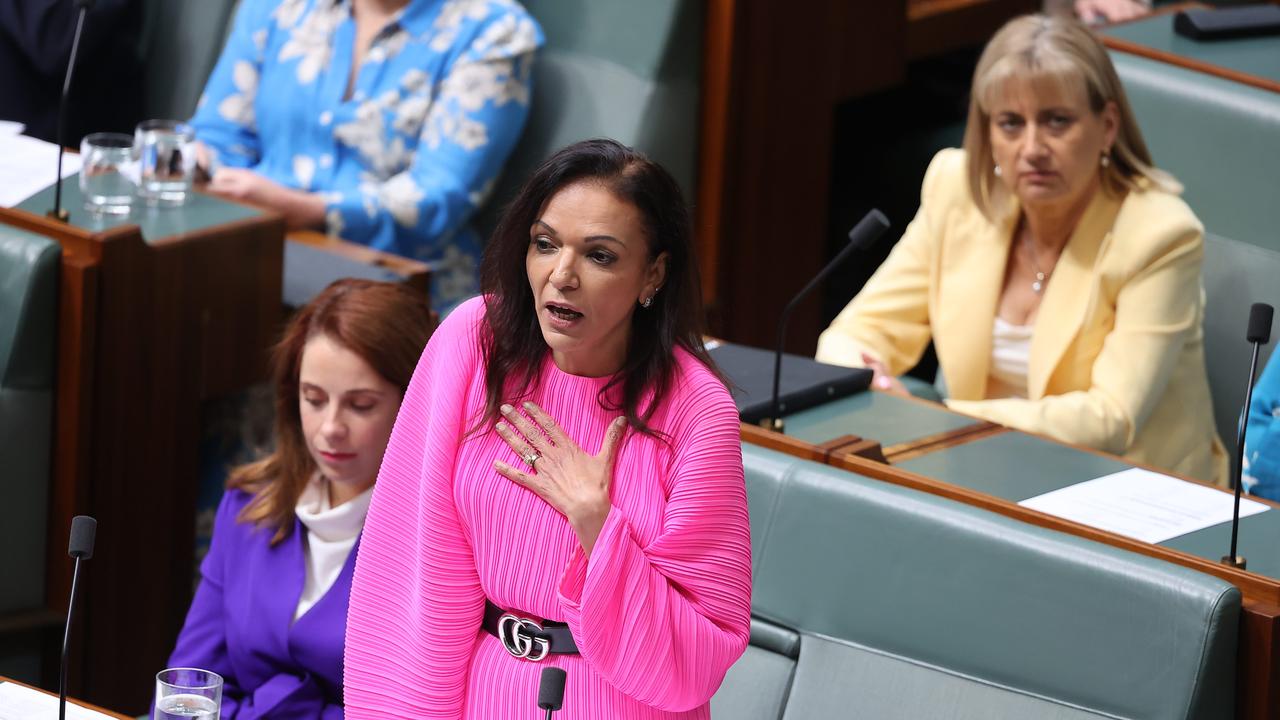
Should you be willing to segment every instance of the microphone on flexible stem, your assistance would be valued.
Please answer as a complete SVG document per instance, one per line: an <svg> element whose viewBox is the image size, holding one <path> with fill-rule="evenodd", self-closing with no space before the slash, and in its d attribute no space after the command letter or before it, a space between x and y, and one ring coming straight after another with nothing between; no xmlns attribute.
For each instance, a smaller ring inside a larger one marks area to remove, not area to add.
<svg viewBox="0 0 1280 720"><path fill-rule="evenodd" d="M57 174L55 184L55 207L47 212L48 217L65 222L69 221L69 212L61 206L62 186L62 170L64 150L66 144L64 136L68 97L83 27L87 13L96 0L75 0L74 4L78 10L77 20L60 100L55 139L58 147Z"/></svg>
<svg viewBox="0 0 1280 720"><path fill-rule="evenodd" d="M1221 562L1241 569L1246 569L1246 561L1244 557L1237 554L1237 546L1240 504L1242 491L1242 472L1248 416L1256 375L1258 357L1261 345L1269 343L1273 316L1273 307L1264 303L1256 303L1251 306L1247 332L1247 341L1253 345L1250 369L1246 389L1246 394L1238 425L1236 450L1232 468L1232 479L1234 483L1234 506L1231 535L1230 554L1222 558Z"/></svg>
<svg viewBox="0 0 1280 720"><path fill-rule="evenodd" d="M561 709L563 700L566 678L566 671L557 667L545 667L541 673L538 700L538 707L546 711L546 719L550 720L553 712Z"/></svg>
<svg viewBox="0 0 1280 720"><path fill-rule="evenodd" d="M878 209L871 209L854 227L848 234L849 242L844 249L821 270L784 308L777 328L776 347L771 400L771 417L763 419L760 424L765 427L780 433L785 433L785 427L782 417L783 410L780 404L780 377L786 331L790 316L796 306L840 265L855 252L870 246L889 228L890 224L885 215Z"/></svg>
<svg viewBox="0 0 1280 720"><path fill-rule="evenodd" d="M64 631L64 638L61 657L59 685L59 720L65 720L66 702L66 681L70 632L78 585L81 561L92 558L97 524L94 518L87 516L75 516L72 521L68 550L68 554L74 559L73 577Z"/></svg>

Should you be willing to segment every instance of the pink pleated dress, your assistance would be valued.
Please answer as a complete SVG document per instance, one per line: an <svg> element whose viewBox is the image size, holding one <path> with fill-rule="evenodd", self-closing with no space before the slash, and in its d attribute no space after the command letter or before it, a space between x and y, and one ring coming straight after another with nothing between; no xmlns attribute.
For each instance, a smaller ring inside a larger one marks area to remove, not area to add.
<svg viewBox="0 0 1280 720"><path fill-rule="evenodd" d="M347 626L344 685L347 718L463 718L509 720L543 717L536 704L541 669L551 663L567 670L564 704L556 720L708 718L709 700L748 641L750 618L750 541L737 412L728 392L715 376L686 352L678 351L674 386L655 412L650 425L670 435L669 443L628 429L615 466L609 515L588 561L566 519L540 497L493 471L495 458L523 469L523 463L490 426L479 434L467 435L483 408L484 386L479 336L485 305L477 298L457 308L432 337L404 399L377 483L358 554ZM608 425L620 412L603 409L598 396L608 379L575 376L559 371L548 355L530 395L508 401L532 400L545 409L586 452L597 453ZM581 655L551 655L540 663L514 657L480 625L486 597L503 609L569 624Z"/></svg>

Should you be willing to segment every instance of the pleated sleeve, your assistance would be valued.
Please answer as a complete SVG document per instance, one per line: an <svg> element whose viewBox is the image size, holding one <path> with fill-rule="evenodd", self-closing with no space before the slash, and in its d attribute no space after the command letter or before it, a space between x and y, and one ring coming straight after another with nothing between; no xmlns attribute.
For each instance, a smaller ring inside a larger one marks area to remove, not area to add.
<svg viewBox="0 0 1280 720"><path fill-rule="evenodd" d="M460 718L467 685L467 671L485 601L471 547L459 519L453 495L453 469L460 442L467 429L466 392L479 365L476 327L483 319L483 303L478 297L456 308L432 336L407 391L379 472L355 567L347 626L344 681L347 718Z"/></svg>

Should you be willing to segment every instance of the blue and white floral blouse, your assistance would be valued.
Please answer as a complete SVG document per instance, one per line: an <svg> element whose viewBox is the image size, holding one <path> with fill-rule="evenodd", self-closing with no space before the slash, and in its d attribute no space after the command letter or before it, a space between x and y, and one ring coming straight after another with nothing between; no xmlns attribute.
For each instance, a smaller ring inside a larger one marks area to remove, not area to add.
<svg viewBox="0 0 1280 720"><path fill-rule="evenodd" d="M1280 353L1273 353L1255 387L1249 411L1242 476L1242 483L1247 492L1280 502Z"/></svg>
<svg viewBox="0 0 1280 720"><path fill-rule="evenodd" d="M354 58L355 25L349 0L244 0L225 48L209 80L191 124L222 165L249 168L282 185L327 195L326 225L330 234L433 264L432 306L444 311L476 292L480 241L467 222L488 192L519 136L529 109L532 60L544 37L534 19L513 0L412 0L375 38L346 95Z"/></svg>

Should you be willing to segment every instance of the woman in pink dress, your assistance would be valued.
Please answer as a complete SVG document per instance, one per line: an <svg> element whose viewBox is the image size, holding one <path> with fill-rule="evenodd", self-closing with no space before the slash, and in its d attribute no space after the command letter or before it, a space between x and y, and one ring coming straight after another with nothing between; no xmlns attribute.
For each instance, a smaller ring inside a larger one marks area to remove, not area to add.
<svg viewBox="0 0 1280 720"><path fill-rule="evenodd" d="M434 333L406 395L377 482L361 544L351 594L345 662L345 699L348 718L469 718L495 720L535 717L540 671L551 664L568 672L561 719L708 718L709 700L748 642L751 586L749 532L737 413L728 392L702 346L700 297L688 213L677 185L661 167L614 141L594 140L564 148L537 170L507 211L487 248L481 272L485 295L459 306Z"/></svg>

